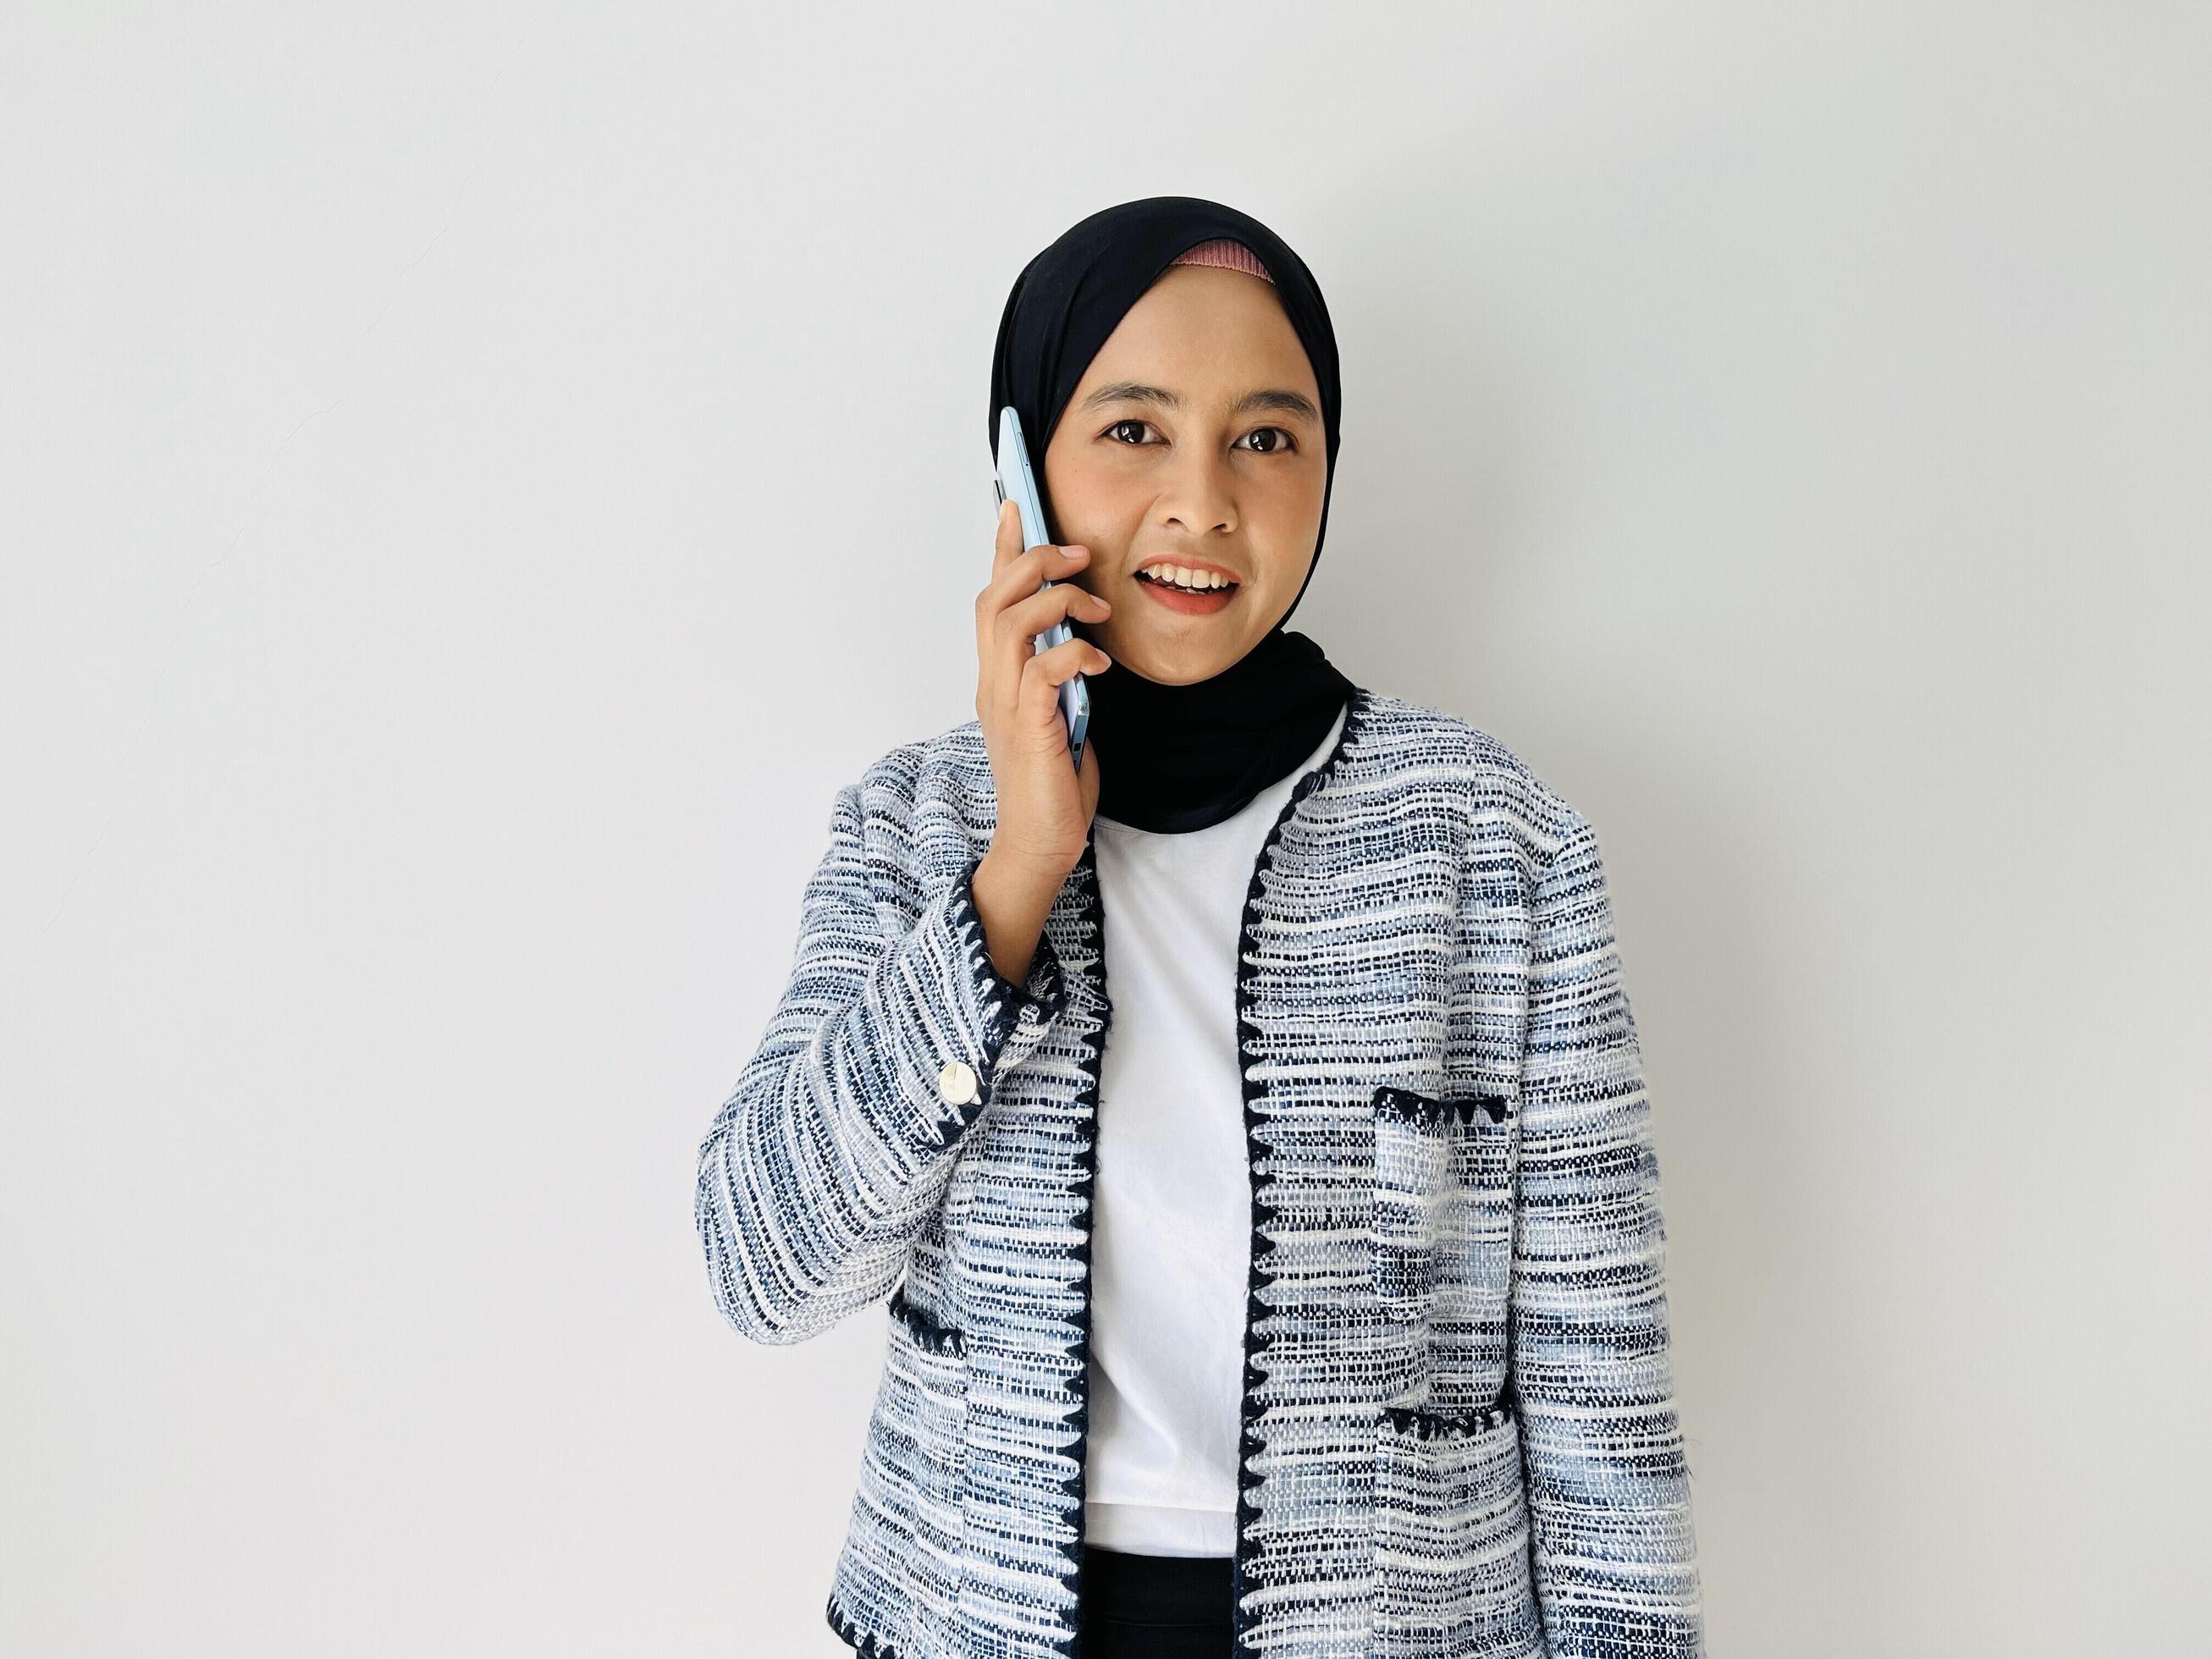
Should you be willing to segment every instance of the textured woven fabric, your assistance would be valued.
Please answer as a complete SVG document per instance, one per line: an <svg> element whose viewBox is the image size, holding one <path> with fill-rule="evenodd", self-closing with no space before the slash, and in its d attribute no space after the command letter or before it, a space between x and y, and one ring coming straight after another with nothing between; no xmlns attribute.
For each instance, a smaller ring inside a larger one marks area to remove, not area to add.
<svg viewBox="0 0 2212 1659"><path fill-rule="evenodd" d="M1237 1655L1285 1659L1692 1659L1705 1649L1689 1485L1670 1369L1659 1182L1648 1097L1594 827L1499 742L1457 718L1360 689L1332 754L1295 787L1261 852L1249 888L1236 1000L1253 1194L1233 1610ZM1090 1233L1099 1065L1112 1021L1094 853L1088 851L1056 898L1026 982L1012 984L991 963L971 887L996 819L988 753L974 721L887 754L836 796L828 850L806 885L788 987L701 1147L696 1217L720 1310L750 1340L793 1344L881 1304L886 1357L825 1615L842 1637L873 1659L1067 1659L1078 1639L1087 1413Z"/></svg>

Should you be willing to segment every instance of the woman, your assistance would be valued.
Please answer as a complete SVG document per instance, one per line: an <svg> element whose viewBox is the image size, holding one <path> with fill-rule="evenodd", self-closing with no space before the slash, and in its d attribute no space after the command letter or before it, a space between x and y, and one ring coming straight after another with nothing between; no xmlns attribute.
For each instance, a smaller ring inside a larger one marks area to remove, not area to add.
<svg viewBox="0 0 2212 1659"><path fill-rule="evenodd" d="M1593 827L1498 740L1456 718L1352 684L1310 640L1283 629L1318 562L1339 438L1339 367L1327 308L1304 263L1261 223L1218 203L1158 197L1092 215L1030 262L1006 302L994 368L991 422L1011 403L1040 463L1056 543L1026 548L1009 504L976 611L977 720L888 753L837 794L785 996L702 1148L696 1215L720 1307L748 1338L793 1343L887 1297L887 1355L827 1617L863 1653L915 1659L976 1656L1636 1656L1703 1653L1698 1572L1669 1358L1658 1179L1639 1057ZM1058 690L1085 673L1092 723L1080 770L1070 763ZM1077 636L1040 653L1033 638L1065 618Z"/></svg>

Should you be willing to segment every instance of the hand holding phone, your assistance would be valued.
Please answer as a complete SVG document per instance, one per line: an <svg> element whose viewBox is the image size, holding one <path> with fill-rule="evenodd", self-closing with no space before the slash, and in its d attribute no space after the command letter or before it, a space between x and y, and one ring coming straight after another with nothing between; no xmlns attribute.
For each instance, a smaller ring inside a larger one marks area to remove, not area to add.
<svg viewBox="0 0 2212 1659"><path fill-rule="evenodd" d="M1087 744L1071 750L1068 724L1069 709L1087 724L1088 695L1072 702L1066 688L1081 672L1102 672L1112 665L1105 652L1073 631L1072 622L1103 623L1112 605L1073 579L1090 558L1088 549L1030 539L1045 522L1031 478L1030 528L1024 526L1020 483L1000 501L991 581L977 597L978 690L976 702L997 794L997 821L988 858L994 879L1012 872L1012 887L1045 899L1083 857L1098 797L1098 760Z"/></svg>
<svg viewBox="0 0 2212 1659"><path fill-rule="evenodd" d="M1047 544L1051 540L1036 474L1031 465L1018 411L1009 404L1000 410L995 488L1000 503L1012 498L1019 513L1025 548ZM1079 670L1060 684L1060 701L1066 728L1068 750L1073 765L1080 769L1091 707L1083 673ZM1063 617L1038 636L1037 647L1040 651L1063 644L1075 636L1070 625ZM1047 575L1043 586L1051 586L1054 578Z"/></svg>

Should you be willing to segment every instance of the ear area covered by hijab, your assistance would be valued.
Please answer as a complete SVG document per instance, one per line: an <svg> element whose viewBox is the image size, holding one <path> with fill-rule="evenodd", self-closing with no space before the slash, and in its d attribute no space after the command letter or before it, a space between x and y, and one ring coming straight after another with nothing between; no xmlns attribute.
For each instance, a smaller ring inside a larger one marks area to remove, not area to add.
<svg viewBox="0 0 2212 1659"><path fill-rule="evenodd" d="M1240 244L1258 262L1306 351L1320 394L1328 466L1313 562L1285 616L1238 661L1207 679L1178 686L1148 680L1122 662L1086 680L1091 702L1089 739L1098 753L1101 816L1140 830L1181 834L1225 820L1304 761L1325 736L1355 689L1313 641L1283 627L1311 580L1325 534L1340 438L1340 386L1334 328L1319 287L1302 258L1262 223L1237 209L1201 198L1165 195L1120 204L1081 220L1031 259L1014 282L1002 315L994 352L987 441L994 454L1000 410L1011 403L1021 422L1054 540L1060 533L1042 476L1044 452L1085 371L1126 313L1178 258L1208 243ZM1205 248L1201 258L1220 263L1219 250Z"/></svg>

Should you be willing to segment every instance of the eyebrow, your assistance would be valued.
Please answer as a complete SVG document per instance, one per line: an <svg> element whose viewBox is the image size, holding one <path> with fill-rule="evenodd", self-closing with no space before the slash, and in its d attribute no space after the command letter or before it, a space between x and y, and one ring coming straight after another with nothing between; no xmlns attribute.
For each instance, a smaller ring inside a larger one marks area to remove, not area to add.
<svg viewBox="0 0 2212 1659"><path fill-rule="evenodd" d="M1082 406L1085 410L1110 402L1127 401L1152 404L1178 410L1185 406L1179 395L1164 388L1130 380L1103 385L1085 399ZM1261 389L1246 393L1230 410L1232 416L1258 410L1271 410L1294 415L1318 422L1321 416L1312 402L1297 392L1282 389Z"/></svg>

